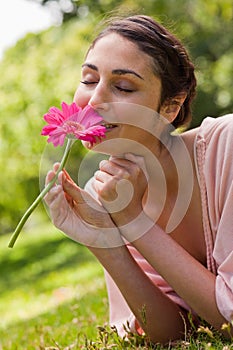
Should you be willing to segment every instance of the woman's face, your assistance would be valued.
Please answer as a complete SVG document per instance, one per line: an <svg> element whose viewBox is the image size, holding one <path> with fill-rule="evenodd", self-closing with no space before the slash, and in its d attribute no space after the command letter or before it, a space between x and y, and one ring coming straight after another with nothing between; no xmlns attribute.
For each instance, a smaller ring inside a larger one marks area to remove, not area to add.
<svg viewBox="0 0 233 350"><path fill-rule="evenodd" d="M115 33L111 33L97 41L94 47L90 50L82 67L82 78L74 97L74 101L82 108L89 104L104 117L109 104L119 102L122 104L133 104L147 107L154 111L158 111L160 103L161 89L161 80L153 74L152 64L152 59L144 53L132 42ZM122 121L120 120L111 128L110 124L106 135L106 139L119 138L140 138L141 130L137 130L131 125L124 123L124 117L122 114Z"/></svg>

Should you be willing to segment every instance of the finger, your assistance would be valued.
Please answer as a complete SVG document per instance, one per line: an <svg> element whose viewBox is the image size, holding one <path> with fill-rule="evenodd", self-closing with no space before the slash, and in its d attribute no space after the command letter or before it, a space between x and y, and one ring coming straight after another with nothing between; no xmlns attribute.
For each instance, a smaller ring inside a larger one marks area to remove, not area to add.
<svg viewBox="0 0 233 350"><path fill-rule="evenodd" d="M130 175L125 163L125 166L123 166L119 161L118 165L116 162L103 160L103 161L100 162L99 166L101 171L105 172L120 179L128 179ZM130 162L128 161L127 161L128 163Z"/></svg>
<svg viewBox="0 0 233 350"><path fill-rule="evenodd" d="M148 178L148 174L145 161L144 157L140 156L137 156L131 153L126 153L128 154L125 154L126 159L130 160L132 162L137 164L141 168L143 172L146 177L147 178Z"/></svg>
<svg viewBox="0 0 233 350"><path fill-rule="evenodd" d="M125 154L126 159L129 160L134 163L139 165L142 170L146 173L146 167L144 157L140 156L137 156L131 153L126 153L128 154Z"/></svg>
<svg viewBox="0 0 233 350"><path fill-rule="evenodd" d="M102 182L106 182L108 181L112 178L112 174L111 176L110 174L105 172L106 171L97 170L94 174L94 178L99 181Z"/></svg>
<svg viewBox="0 0 233 350"><path fill-rule="evenodd" d="M116 199L118 195L117 190L117 186L119 182L124 181L126 180L122 179L117 179L116 177L108 175L106 175L110 177L111 178L106 181L103 181L105 177L103 173L103 177L99 180L95 178L93 179L92 184L93 188L98 195L98 199L102 204L102 200L111 201L115 200Z"/></svg>
<svg viewBox="0 0 233 350"><path fill-rule="evenodd" d="M52 181L55 176L55 172L51 170L47 173L47 175L45 181L45 185L47 186L48 185L50 181ZM55 187L55 184L54 185Z"/></svg>
<svg viewBox="0 0 233 350"><path fill-rule="evenodd" d="M62 192L63 192L62 186L58 185L59 186L55 186L51 188L49 192L45 195L44 199L47 205L51 206L51 205L60 194Z"/></svg>
<svg viewBox="0 0 233 350"><path fill-rule="evenodd" d="M64 189L67 195L71 197L72 199L78 203L82 204L84 201L83 196L82 198L81 190L70 177L66 171L63 171L62 182Z"/></svg>
<svg viewBox="0 0 233 350"><path fill-rule="evenodd" d="M92 210L96 210L101 212L105 212L103 208L89 193L82 189L73 182L73 180L69 180L66 176L63 179L63 186L66 193L71 197L74 202L74 205L79 207L80 209L82 205L82 207L85 208L89 208Z"/></svg>
<svg viewBox="0 0 233 350"><path fill-rule="evenodd" d="M102 160L99 164L100 169L107 169L109 165L110 166L114 166L127 167L130 162L130 161L123 158L119 158L114 156L112 156L108 159L110 160Z"/></svg>
<svg viewBox="0 0 233 350"><path fill-rule="evenodd" d="M49 182L53 180L54 176L55 177L60 165L60 163L55 163L53 166L53 170L48 171L47 175L45 179L45 185L47 186ZM56 186L56 184L53 185Z"/></svg>
<svg viewBox="0 0 233 350"><path fill-rule="evenodd" d="M104 199L114 200L115 199L117 195L116 190L116 186L117 184L115 179L114 181L113 177L111 182L104 183L106 182L99 180L95 178L93 182L92 181L92 185L95 191L98 195L99 196L99 200Z"/></svg>
<svg viewBox="0 0 233 350"><path fill-rule="evenodd" d="M61 228L61 226L64 221L67 217L68 212L69 214L70 208L67 202L63 191L62 190L61 186L57 186L61 188L60 192L59 190L52 198L51 194L48 194L48 198L46 198L46 200L48 204L51 218L53 222L56 227Z"/></svg>
<svg viewBox="0 0 233 350"><path fill-rule="evenodd" d="M142 172L147 180L148 180L148 174L145 162L144 157L140 156L130 153L126 153L125 155L124 153L125 159L121 159L116 157L110 157L111 161L117 163L115 164L120 164L124 167L125 166L127 166L128 172L135 175L142 171Z"/></svg>
<svg viewBox="0 0 233 350"><path fill-rule="evenodd" d="M59 182L62 186L65 191L64 186L64 178L67 178L71 180L72 182L72 180L69 175L65 170L64 168L63 171L60 172L58 176L58 180ZM71 208L75 207L74 206L74 201L73 199L68 193L64 192L65 196L65 197Z"/></svg>
<svg viewBox="0 0 233 350"><path fill-rule="evenodd" d="M135 155L131 153L125 153L124 156L126 158L120 158L113 156L110 157L109 160L110 161L123 167L128 167L131 165L136 164L143 168L145 164L144 157L142 156Z"/></svg>
<svg viewBox="0 0 233 350"><path fill-rule="evenodd" d="M100 196L99 199L100 201L101 199L101 198L103 195L104 183L101 182L96 180L97 181L93 181L92 185L97 194Z"/></svg>
<svg viewBox="0 0 233 350"><path fill-rule="evenodd" d="M128 154L124 154L125 158L120 158L113 156L110 157L110 161L115 164L119 166L124 169L126 169L128 173L132 175L134 174L138 174L140 171L141 169L144 173L146 169L144 159L144 157L135 155L130 153L126 153Z"/></svg>
<svg viewBox="0 0 233 350"><path fill-rule="evenodd" d="M56 162L53 166L53 169L55 173L57 172L60 166L60 163Z"/></svg>
<svg viewBox="0 0 233 350"><path fill-rule="evenodd" d="M73 180L65 169L63 169L61 177L59 178L61 182L61 184L62 184L65 191L65 196L69 204L72 208L75 206L74 200L70 194L66 192L65 188L65 184L66 180L67 180L73 184L75 185L74 181Z"/></svg>
<svg viewBox="0 0 233 350"><path fill-rule="evenodd" d="M63 172L65 177L69 180L74 183L73 179L71 177L68 172L67 172L65 168L64 167Z"/></svg>

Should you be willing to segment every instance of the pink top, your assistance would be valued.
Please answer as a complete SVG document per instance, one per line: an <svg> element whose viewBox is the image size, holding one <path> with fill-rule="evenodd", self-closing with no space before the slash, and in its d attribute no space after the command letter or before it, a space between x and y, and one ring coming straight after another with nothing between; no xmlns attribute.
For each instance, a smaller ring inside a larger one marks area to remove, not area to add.
<svg viewBox="0 0 233 350"><path fill-rule="evenodd" d="M219 310L224 317L229 321L233 321L233 114L214 119L209 117L204 120L198 130L194 147L196 166L199 182L202 204L203 226L206 244L207 262L207 268L217 276L216 281L216 299ZM109 296L110 314L110 323L115 325L120 335L125 335L124 325L128 325L131 331L141 331L135 318L115 284L105 270L106 282ZM190 308L172 289L165 281L147 262L132 245L128 245L129 251L137 262L152 281L175 302L185 309L190 310Z"/></svg>

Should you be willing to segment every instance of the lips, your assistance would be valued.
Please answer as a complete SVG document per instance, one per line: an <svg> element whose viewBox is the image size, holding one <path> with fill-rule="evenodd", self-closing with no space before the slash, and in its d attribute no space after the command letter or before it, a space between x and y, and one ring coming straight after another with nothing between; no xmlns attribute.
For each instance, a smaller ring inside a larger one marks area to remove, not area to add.
<svg viewBox="0 0 233 350"><path fill-rule="evenodd" d="M107 130L108 131L109 131L115 128L116 126L117 128L117 125L111 124L102 124Z"/></svg>

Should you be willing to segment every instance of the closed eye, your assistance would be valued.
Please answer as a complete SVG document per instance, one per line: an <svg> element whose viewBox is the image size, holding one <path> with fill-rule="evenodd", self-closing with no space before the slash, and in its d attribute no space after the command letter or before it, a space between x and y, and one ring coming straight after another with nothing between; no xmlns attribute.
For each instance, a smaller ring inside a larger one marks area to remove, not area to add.
<svg viewBox="0 0 233 350"><path fill-rule="evenodd" d="M99 83L94 81L92 81L94 82L90 81L80 81L80 83L87 85L93 85Z"/></svg>
<svg viewBox="0 0 233 350"><path fill-rule="evenodd" d="M115 86L116 89L122 92L130 93L135 91L132 89L123 88L119 86ZM85 85L93 85L98 84L98 81L88 81L84 80L79 82Z"/></svg>
<svg viewBox="0 0 233 350"><path fill-rule="evenodd" d="M133 89L121 88L123 87L116 86L116 89L120 90L118 91L126 92L130 93L134 91Z"/></svg>

